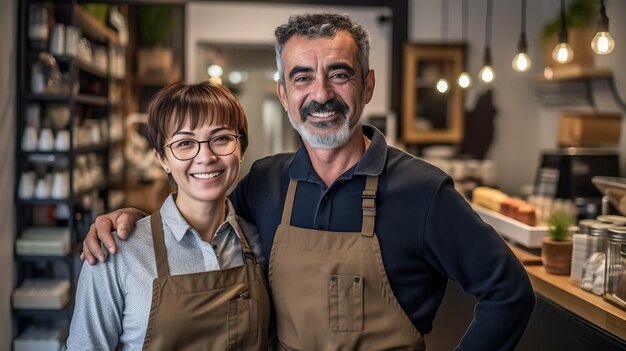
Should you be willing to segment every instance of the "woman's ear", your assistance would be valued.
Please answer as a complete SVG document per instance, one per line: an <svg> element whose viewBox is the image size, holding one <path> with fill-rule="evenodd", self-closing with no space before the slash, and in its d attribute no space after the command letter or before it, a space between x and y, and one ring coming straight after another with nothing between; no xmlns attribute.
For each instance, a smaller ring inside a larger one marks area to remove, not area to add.
<svg viewBox="0 0 626 351"><path fill-rule="evenodd" d="M161 166L165 171L165 172L169 174L170 173L170 169L169 164L167 159L161 155L158 151L154 150L154 155L155 157L159 162Z"/></svg>

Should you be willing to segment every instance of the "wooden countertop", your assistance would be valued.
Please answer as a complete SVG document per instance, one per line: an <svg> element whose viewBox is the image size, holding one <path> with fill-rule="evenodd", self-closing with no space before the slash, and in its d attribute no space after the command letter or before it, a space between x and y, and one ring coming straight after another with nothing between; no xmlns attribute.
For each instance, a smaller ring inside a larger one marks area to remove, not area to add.
<svg viewBox="0 0 626 351"><path fill-rule="evenodd" d="M527 252L514 246L509 245L514 253L524 265L534 289L536 293L556 303L564 308L586 320L600 328L626 341L626 311L606 301L601 297L586 291L585 291L569 282L569 276L557 275L547 273L544 268L540 263L541 261L539 256Z"/></svg>

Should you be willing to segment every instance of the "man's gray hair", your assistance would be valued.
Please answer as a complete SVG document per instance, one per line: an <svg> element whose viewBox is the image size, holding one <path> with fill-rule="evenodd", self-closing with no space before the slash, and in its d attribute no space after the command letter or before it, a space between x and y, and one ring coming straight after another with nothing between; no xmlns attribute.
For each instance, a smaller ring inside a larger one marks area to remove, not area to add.
<svg viewBox="0 0 626 351"><path fill-rule="evenodd" d="M319 13L315 14L294 15L289 18L288 23L282 25L276 28L275 32L276 42L275 46L276 62L280 80L284 83L284 67L282 61L282 51L285 44L293 35L302 36L312 39L324 36L327 37L333 37L339 31L344 30L350 33L358 47L358 60L361 66L364 81L369 71L369 39L368 34L361 25L351 20L349 16L331 13Z"/></svg>

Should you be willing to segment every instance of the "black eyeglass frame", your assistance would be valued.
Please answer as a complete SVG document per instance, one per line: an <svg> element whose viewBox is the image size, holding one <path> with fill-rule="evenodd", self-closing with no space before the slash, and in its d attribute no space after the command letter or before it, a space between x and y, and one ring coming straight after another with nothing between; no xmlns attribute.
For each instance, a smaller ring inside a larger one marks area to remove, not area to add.
<svg viewBox="0 0 626 351"><path fill-rule="evenodd" d="M175 141L163 146L162 149L169 148L172 154L177 160L181 161L185 161L190 160L196 157L199 153L201 148L201 144L207 143L209 149L214 155L219 156L226 156L230 155L235 152L237 148L238 142L230 153L222 154L216 153L211 145L211 142L219 138L228 137L234 137L236 142L241 138L241 135L233 134L220 134L222 135L217 135L208 139L204 141L200 141L193 139L182 139ZM184 158L179 158L172 149L172 145L183 141L193 142L197 144L196 153L192 157Z"/></svg>

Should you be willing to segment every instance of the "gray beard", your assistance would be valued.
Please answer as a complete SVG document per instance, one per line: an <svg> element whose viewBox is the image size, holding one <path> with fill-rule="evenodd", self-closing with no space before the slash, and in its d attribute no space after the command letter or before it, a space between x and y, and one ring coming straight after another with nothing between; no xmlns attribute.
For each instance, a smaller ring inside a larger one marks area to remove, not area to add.
<svg viewBox="0 0 626 351"><path fill-rule="evenodd" d="M319 135L312 132L304 123L297 125L290 115L289 120L292 126L300 135L303 140L311 147L317 149L323 149L330 150L339 148L347 144L358 124L350 125L349 119L344 119L343 122L338 122L332 121L315 123L316 126L320 128L329 128L340 123L340 129L330 134L325 134Z"/></svg>

